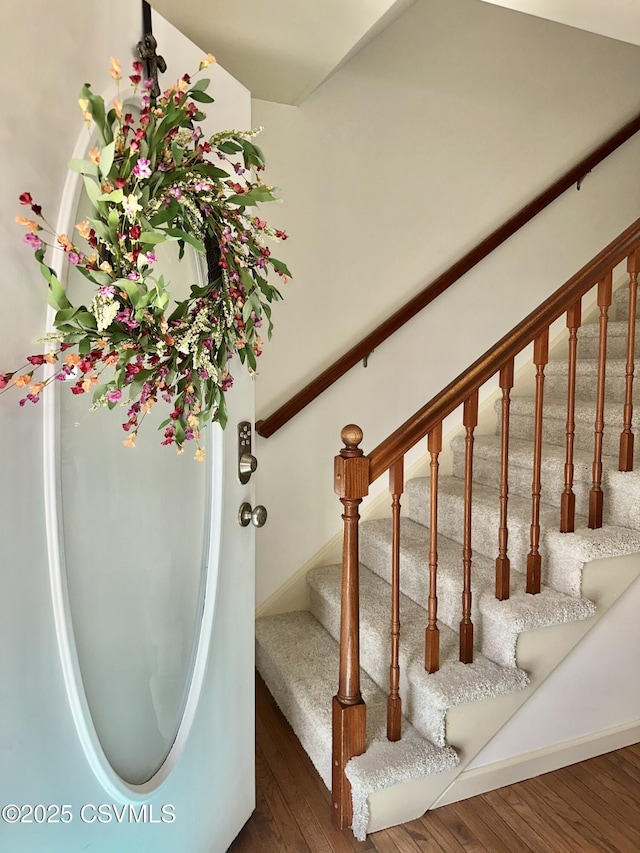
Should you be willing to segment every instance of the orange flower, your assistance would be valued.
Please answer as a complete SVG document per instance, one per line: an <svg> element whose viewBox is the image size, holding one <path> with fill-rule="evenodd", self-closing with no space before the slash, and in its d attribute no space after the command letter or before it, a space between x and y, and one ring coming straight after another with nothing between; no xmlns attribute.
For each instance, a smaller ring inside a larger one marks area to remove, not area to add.
<svg viewBox="0 0 640 853"><path fill-rule="evenodd" d="M121 99L113 99L113 107L117 117L119 119L121 118L122 114L123 103Z"/></svg>
<svg viewBox="0 0 640 853"><path fill-rule="evenodd" d="M69 252L73 250L73 245L67 235L61 234L57 239L59 244L64 248L65 252Z"/></svg>
<svg viewBox="0 0 640 853"><path fill-rule="evenodd" d="M80 356L76 353L70 353L65 356L65 362L68 366L72 367L78 364L80 360Z"/></svg>
<svg viewBox="0 0 640 853"><path fill-rule="evenodd" d="M110 57L111 63L109 70L109 73L116 82L122 79L121 74L121 64L115 57Z"/></svg>
<svg viewBox="0 0 640 853"><path fill-rule="evenodd" d="M87 221L83 221L76 224L75 227L78 232L82 238L88 240L90 236L91 227Z"/></svg>
<svg viewBox="0 0 640 853"><path fill-rule="evenodd" d="M92 372L85 376L82 383L83 391L88 392L94 387L99 384L98 374L93 370Z"/></svg>
<svg viewBox="0 0 640 853"><path fill-rule="evenodd" d="M122 442L124 446L134 449L137 436L137 432L135 431L129 434L126 439Z"/></svg>
<svg viewBox="0 0 640 853"><path fill-rule="evenodd" d="M207 67L216 62L215 57L209 52L206 57L202 59L199 66L199 70L202 70Z"/></svg>
<svg viewBox="0 0 640 853"><path fill-rule="evenodd" d="M45 363L52 364L58 362L58 357L55 351L51 349L44 357Z"/></svg>
<svg viewBox="0 0 640 853"><path fill-rule="evenodd" d="M82 111L84 120L88 129L91 125L92 118L91 114L88 109L89 105L89 100L84 98L78 99L78 103Z"/></svg>
<svg viewBox="0 0 640 853"><path fill-rule="evenodd" d="M200 462L204 461L205 457L205 454L203 448L199 447L198 446L196 453L194 457L194 460Z"/></svg>
<svg viewBox="0 0 640 853"><path fill-rule="evenodd" d="M34 373L27 373L29 374L24 374L14 379L13 384L17 387L25 387L30 384Z"/></svg>
<svg viewBox="0 0 640 853"><path fill-rule="evenodd" d="M100 158L100 151L97 147L93 147L93 148L89 150L88 155L92 163L99 166Z"/></svg>
<svg viewBox="0 0 640 853"><path fill-rule="evenodd" d="M29 392L35 395L39 395L42 390L46 387L44 382L39 382L33 384L29 386Z"/></svg>

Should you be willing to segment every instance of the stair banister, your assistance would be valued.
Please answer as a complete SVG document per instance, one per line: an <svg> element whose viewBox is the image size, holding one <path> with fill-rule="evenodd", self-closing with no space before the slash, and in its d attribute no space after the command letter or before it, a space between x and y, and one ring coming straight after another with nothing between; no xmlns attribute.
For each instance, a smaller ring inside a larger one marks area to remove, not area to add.
<svg viewBox="0 0 640 853"><path fill-rule="evenodd" d="M566 191L574 185L578 186L587 174L640 130L640 112L599 146L486 237L385 321L377 327L270 415L258 421L255 426L256 432L265 439L271 436L352 368L372 353L375 349L427 306Z"/></svg>
<svg viewBox="0 0 640 853"><path fill-rule="evenodd" d="M635 332L637 276L640 265L640 223L638 219L478 360L366 456L361 449L362 429L352 424L342 430L343 447L335 461L335 490L343 505L344 532L339 686L333 701L333 800L337 824L344 829L351 821L350 785L344 771L348 760L366 751L366 709L359 686L359 505L376 479L389 470L393 514L391 656L387 730L390 741L401 737L396 717L400 707L398 646L399 638L400 500L404 478L404 455L427 435L431 460L429 570L428 619L425 635L425 668L429 673L438 670L437 587L437 490L438 458L442 445L442 421L462 404L465 433L465 452L462 569L462 620L460 624L460 661L471 664L473 658L473 638L471 582L471 507L474 431L478 422L478 388L498 373L502 392L502 424L508 428L510 390L513 385L514 358L532 343L536 378L532 484L531 547L526 566L526 592L536 594L541 589L540 516L544 373L548 358L549 327L566 312L569 335L569 357L565 489L561 496L559 531L572 529L575 498L572 491L575 376L575 358L582 297L596 285L600 315L594 444L593 485L589 499L589 527L602 526L602 460L604 424L604 391L608 314L611 298L613 268L626 259L630 275L628 335ZM496 566L496 598L509 598L509 559L507 553L508 437L501 443L500 520ZM633 447L632 408L634 356L633 337L627 343L626 383L619 469L624 470L628 461L621 449Z"/></svg>
<svg viewBox="0 0 640 853"><path fill-rule="evenodd" d="M479 387L500 370L502 366L524 349L613 268L630 256L640 242L640 219L638 219L520 323L433 398L378 445L368 456L370 463L370 484L374 481L452 412Z"/></svg>

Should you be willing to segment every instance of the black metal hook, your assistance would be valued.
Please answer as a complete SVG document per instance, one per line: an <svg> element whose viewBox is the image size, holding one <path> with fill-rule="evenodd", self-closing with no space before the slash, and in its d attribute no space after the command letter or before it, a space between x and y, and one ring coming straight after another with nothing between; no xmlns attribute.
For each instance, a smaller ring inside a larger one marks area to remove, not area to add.
<svg viewBox="0 0 640 853"><path fill-rule="evenodd" d="M158 97L161 91L158 80L158 73L164 73L167 69L166 62L163 57L157 54L157 41L153 35L152 28L152 11L149 3L143 0L142 5L143 27L143 39L137 43L137 50L146 67L146 78L152 78L153 84L150 93L154 98Z"/></svg>

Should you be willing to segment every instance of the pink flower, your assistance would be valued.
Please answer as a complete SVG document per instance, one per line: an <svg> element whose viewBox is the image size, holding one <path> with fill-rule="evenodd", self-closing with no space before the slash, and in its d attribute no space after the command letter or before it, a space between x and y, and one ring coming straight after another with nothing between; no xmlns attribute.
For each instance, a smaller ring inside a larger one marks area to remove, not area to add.
<svg viewBox="0 0 640 853"><path fill-rule="evenodd" d="M31 246L34 250L38 250L42 248L43 244L42 240L34 233L27 233L24 237L24 242Z"/></svg>
<svg viewBox="0 0 640 853"><path fill-rule="evenodd" d="M133 174L138 178L147 178L151 177L150 160L145 158L139 158L135 165L133 169Z"/></svg>
<svg viewBox="0 0 640 853"><path fill-rule="evenodd" d="M20 204L32 206L33 202L32 195L28 192L24 192L19 197Z"/></svg>
<svg viewBox="0 0 640 853"><path fill-rule="evenodd" d="M114 389L107 392L106 396L109 402L117 402L121 399L122 395L122 391L118 389Z"/></svg>
<svg viewBox="0 0 640 853"><path fill-rule="evenodd" d="M84 258L84 256L82 253L71 251L68 256L69 261L72 265L76 266L81 263Z"/></svg>

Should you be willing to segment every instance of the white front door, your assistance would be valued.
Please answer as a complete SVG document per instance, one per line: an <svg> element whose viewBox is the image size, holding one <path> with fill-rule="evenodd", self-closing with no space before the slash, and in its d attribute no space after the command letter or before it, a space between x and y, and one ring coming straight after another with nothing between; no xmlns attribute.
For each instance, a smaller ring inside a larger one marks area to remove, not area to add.
<svg viewBox="0 0 640 853"><path fill-rule="evenodd" d="M239 362L233 366L234 384L227 397L229 421L226 431L210 426L204 464L162 446L152 423L141 430L135 451L122 447L117 410L88 413L85 398L74 398L64 386L51 395L45 413L45 495L52 618L49 642L58 649L60 676L58 692L48 695L42 722L66 717L64 732L52 741L51 755L30 756L28 739L11 745L24 753L23 773L3 781L0 826L0 850L43 853L224 853L254 808L254 525L240 526L237 511L244 502L254 506L256 474L243 484L238 475L238 424L251 434L254 416L253 382ZM226 127L250 127L250 95L221 69L212 68L212 87L217 103L209 110L209 134ZM173 78L197 66L202 52L156 15L153 29ZM195 257L188 257L167 277L191 285L198 273ZM66 188L60 233L77 221L73 186ZM2 711L10 718L16 714L6 704Z"/></svg>

